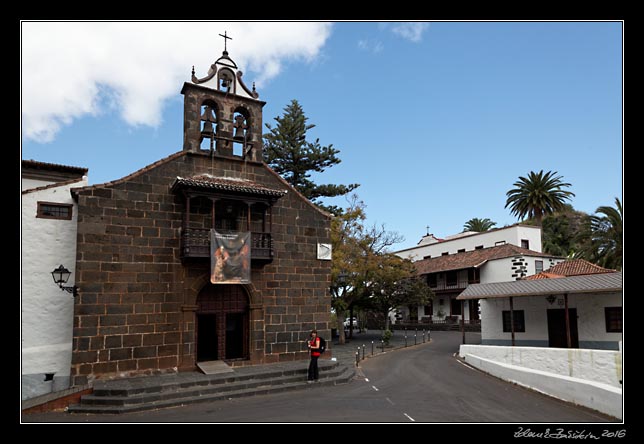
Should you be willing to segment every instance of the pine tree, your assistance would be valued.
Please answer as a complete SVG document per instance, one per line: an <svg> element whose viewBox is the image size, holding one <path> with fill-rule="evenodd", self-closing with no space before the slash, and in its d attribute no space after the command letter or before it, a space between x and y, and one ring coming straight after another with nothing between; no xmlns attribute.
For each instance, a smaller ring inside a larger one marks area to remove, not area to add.
<svg viewBox="0 0 644 444"><path fill-rule="evenodd" d="M347 194L359 186L358 184L342 185L329 184L319 185L313 182L310 177L312 172L322 172L342 161L336 155L340 152L331 145L321 146L317 138L313 143L306 140L306 132L316 126L312 124L307 124L308 119L299 103L294 99L285 107L283 116L275 118L276 124L275 129L267 122L266 127L270 132L263 135L264 139L264 161L290 184L306 197L322 208L336 214L340 212L338 207L323 205L318 199L322 197L333 197Z"/></svg>

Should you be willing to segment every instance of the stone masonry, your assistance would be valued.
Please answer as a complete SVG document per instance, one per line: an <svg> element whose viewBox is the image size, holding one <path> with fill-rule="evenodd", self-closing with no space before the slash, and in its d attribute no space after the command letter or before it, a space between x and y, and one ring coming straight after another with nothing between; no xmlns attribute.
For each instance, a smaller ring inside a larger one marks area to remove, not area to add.
<svg viewBox="0 0 644 444"><path fill-rule="evenodd" d="M180 197L170 192L170 186L178 175L184 177L205 173L225 177L242 177L264 185L289 191L274 205L272 230L275 254L273 261L265 264L252 264L252 284L246 288L250 298L250 359L240 364L253 364L306 359L307 352L303 342L314 327L329 338L330 297L328 291L331 262L316 259L317 242L329 242L329 217L293 189L265 164L182 150L120 180L78 189L74 193L78 201L78 236L76 285L81 289L75 305L73 341L72 376L74 385L87 383L89 379L195 368L195 316L196 298L201 288L209 282L209 260L182 263L180 256L180 235L184 205Z"/></svg>

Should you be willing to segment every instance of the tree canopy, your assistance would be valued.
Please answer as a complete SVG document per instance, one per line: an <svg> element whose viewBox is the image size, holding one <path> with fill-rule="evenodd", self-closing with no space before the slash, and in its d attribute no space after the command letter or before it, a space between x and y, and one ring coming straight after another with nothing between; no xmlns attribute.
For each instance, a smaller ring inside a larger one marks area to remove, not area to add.
<svg viewBox="0 0 644 444"><path fill-rule="evenodd" d="M513 184L514 188L510 190L506 193L507 197L505 208L510 208L511 214L516 216L520 219L529 218L535 218L537 225L541 226L543 217L554 212L564 208L565 201L576 195L572 192L563 189L571 186L571 184L562 181L562 176L557 176L558 173L549 171L545 173L542 170L537 173L533 172L528 173L527 177L520 176L518 181Z"/></svg>
<svg viewBox="0 0 644 444"><path fill-rule="evenodd" d="M284 109L284 114L275 118L276 126L272 127L269 123L265 125L269 132L264 134L264 161L290 184L306 197L319 206L333 213L338 213L340 209L335 206L324 206L318 198L342 196L357 188L359 184L340 185L334 184L316 184L311 178L312 173L320 173L342 161L337 156L340 151L331 144L323 147L316 138L314 142L307 141L307 132L316 125L307 123L308 119L298 101L294 99Z"/></svg>
<svg viewBox="0 0 644 444"><path fill-rule="evenodd" d="M615 207L605 206L598 207L595 214L590 216L587 220L580 234L581 237L588 240L582 250L580 255L586 259L603 267L608 268L622 270L623 242L623 211L621 202L616 196L615 201Z"/></svg>
<svg viewBox="0 0 644 444"><path fill-rule="evenodd" d="M365 226L365 204L354 194L349 199L349 206L338 216L333 219L331 236L333 252L331 295L333 307L336 311L341 344L344 340L342 324L345 316L344 312L352 305L359 306L386 314L389 310L398 306L416 303L423 304L432 293L424 281L415 279L415 270L411 261L399 257L389 251L390 247L404 239L397 233L387 230L384 225Z"/></svg>
<svg viewBox="0 0 644 444"><path fill-rule="evenodd" d="M480 232L484 232L489 230L496 225L496 222L491 221L489 218L480 219L482 218L472 218L464 224L463 232L470 231Z"/></svg>

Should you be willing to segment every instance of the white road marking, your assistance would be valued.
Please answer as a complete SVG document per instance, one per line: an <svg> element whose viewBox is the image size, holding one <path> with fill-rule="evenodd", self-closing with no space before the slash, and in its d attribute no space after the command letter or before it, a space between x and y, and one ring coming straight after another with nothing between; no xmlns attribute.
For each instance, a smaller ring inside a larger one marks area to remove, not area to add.
<svg viewBox="0 0 644 444"><path fill-rule="evenodd" d="M392 405L396 405L387 397L385 399Z"/></svg>
<svg viewBox="0 0 644 444"><path fill-rule="evenodd" d="M403 413L405 416L413 422L415 422L415 420L406 413Z"/></svg>
<svg viewBox="0 0 644 444"><path fill-rule="evenodd" d="M366 380L364 381L369 382L369 379L367 378L364 379Z"/></svg>
<svg viewBox="0 0 644 444"><path fill-rule="evenodd" d="M372 385L372 387L375 391L379 391L380 390L376 387Z"/></svg>

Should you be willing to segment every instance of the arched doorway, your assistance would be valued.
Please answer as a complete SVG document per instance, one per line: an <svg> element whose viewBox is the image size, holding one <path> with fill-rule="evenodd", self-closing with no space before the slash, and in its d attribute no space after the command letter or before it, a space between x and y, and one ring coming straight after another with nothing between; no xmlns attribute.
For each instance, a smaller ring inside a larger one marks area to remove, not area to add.
<svg viewBox="0 0 644 444"><path fill-rule="evenodd" d="M197 299L196 326L196 342L197 362L216 360L236 360L249 358L249 307L248 296L242 285L219 285L207 284L200 292Z"/></svg>

